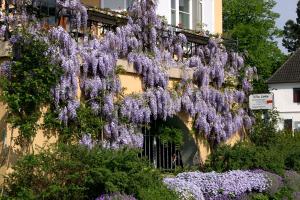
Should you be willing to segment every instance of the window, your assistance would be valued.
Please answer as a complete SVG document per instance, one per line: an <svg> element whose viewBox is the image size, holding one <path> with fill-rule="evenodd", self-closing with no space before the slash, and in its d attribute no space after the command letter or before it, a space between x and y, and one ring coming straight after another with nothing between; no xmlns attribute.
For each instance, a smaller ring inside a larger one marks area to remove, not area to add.
<svg viewBox="0 0 300 200"><path fill-rule="evenodd" d="M193 16L192 14L193 18L193 29L199 31L197 30L201 30L203 28L202 25L203 27L202 20L202 0L193 0Z"/></svg>
<svg viewBox="0 0 300 200"><path fill-rule="evenodd" d="M202 12L199 11L202 10L202 3L201 5L202 0L171 0L171 24L174 25L179 26L183 28L189 29L194 28L194 23L191 23L191 19L199 21L202 17ZM194 15L194 11L196 15L195 17Z"/></svg>
<svg viewBox="0 0 300 200"><path fill-rule="evenodd" d="M176 0L171 0L171 25L177 26L175 25L177 25L176 22Z"/></svg>
<svg viewBox="0 0 300 200"><path fill-rule="evenodd" d="M296 103L300 103L300 88L294 88L293 91L293 102Z"/></svg>
<svg viewBox="0 0 300 200"><path fill-rule="evenodd" d="M108 8L112 10L121 11L128 9L128 7L132 5L133 1L134 0L103 0L101 4L101 7L104 8Z"/></svg>
<svg viewBox="0 0 300 200"><path fill-rule="evenodd" d="M55 11L56 5L56 1L54 0L38 0L36 3L36 4L39 9L42 16L49 25L51 25L55 24L55 19L56 9Z"/></svg>
<svg viewBox="0 0 300 200"><path fill-rule="evenodd" d="M285 119L284 122L284 130L288 131L292 131L292 124L293 120L291 119Z"/></svg>
<svg viewBox="0 0 300 200"><path fill-rule="evenodd" d="M183 26L181 27L188 28L190 27L190 5L189 7L190 0L179 0L179 24Z"/></svg>
<svg viewBox="0 0 300 200"><path fill-rule="evenodd" d="M125 4L126 2L126 0L103 0L103 8L108 8L114 10L125 10L127 8Z"/></svg>

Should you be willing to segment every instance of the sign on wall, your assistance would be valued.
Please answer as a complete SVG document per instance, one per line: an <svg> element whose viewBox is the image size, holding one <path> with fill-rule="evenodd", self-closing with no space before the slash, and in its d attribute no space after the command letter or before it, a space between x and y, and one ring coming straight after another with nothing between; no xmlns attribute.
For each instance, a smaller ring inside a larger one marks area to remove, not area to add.
<svg viewBox="0 0 300 200"><path fill-rule="evenodd" d="M271 94L253 94L249 96L249 105L250 109L255 110L266 110L273 109L273 95Z"/></svg>

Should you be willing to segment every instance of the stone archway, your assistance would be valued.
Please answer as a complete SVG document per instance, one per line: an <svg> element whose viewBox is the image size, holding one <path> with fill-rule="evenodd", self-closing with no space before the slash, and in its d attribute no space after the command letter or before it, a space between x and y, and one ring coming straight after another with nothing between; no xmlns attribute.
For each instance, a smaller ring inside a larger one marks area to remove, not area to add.
<svg viewBox="0 0 300 200"><path fill-rule="evenodd" d="M144 142L143 151L142 155L148 158L149 162L151 162L155 167L163 169L174 169L178 167L197 165L199 164L199 159L197 146L194 139L191 134L188 128L182 120L177 116L173 116L175 117L169 118L165 121L158 120L154 121L150 124L150 129L144 129ZM160 137L159 128L162 125L174 128L178 130L182 133L182 145L178 146L171 142L165 143L162 142Z"/></svg>

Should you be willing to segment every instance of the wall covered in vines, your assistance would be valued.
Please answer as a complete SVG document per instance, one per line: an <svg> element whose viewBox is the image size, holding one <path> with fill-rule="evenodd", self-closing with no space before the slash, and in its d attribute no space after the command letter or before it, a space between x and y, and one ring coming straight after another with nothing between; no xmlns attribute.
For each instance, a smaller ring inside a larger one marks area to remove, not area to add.
<svg viewBox="0 0 300 200"><path fill-rule="evenodd" d="M115 32L108 32L101 40L93 37L85 37L78 42L67 32L61 27L56 27L49 30L44 30L38 19L21 9L14 14L26 22L23 28L48 46L48 51L44 52L52 58L52 63L61 67L62 71L56 83L49 87L51 98L49 111L50 115L45 117L47 124L43 127L55 129L61 135L68 133L69 138L83 139L84 143L100 143L108 148L119 148L123 146L142 147L144 138L140 132L142 126L158 119L164 120L181 112L187 113L193 120L193 125L197 134L203 134L210 142L218 143L227 139L243 127L250 128L254 122L246 108L248 94L252 90L251 81L256 75L256 69L244 65L243 57L234 52L228 51L212 37L207 44L194 49L190 57L185 57L185 47L187 40L184 34L171 34L166 38L164 32L169 30L167 24L156 15L157 0L136 0L128 10L128 24L117 28ZM131 64L142 79L144 91L138 94L124 95L118 74L120 70L117 64L117 59L126 59ZM73 0L68 2L58 1L58 7L74 16L71 22L79 29L85 30L86 26L87 15L85 7L78 0ZM12 28L7 28L12 22L20 24L2 12L1 16L3 23L1 30L1 35L6 35L10 31L11 36L10 41L13 47L25 36L17 25ZM17 59L13 54L12 61L2 65L1 71L2 79L12 83L15 71L13 71L13 63L19 62L22 54ZM172 88L168 87L169 83L169 77L167 72L168 68L182 68L182 80ZM10 95L15 95L14 84L6 89ZM193 69L193 76L189 77L186 73L187 69ZM87 128L89 122L88 118L97 131ZM20 0L18 8L25 4ZM35 134L35 130L32 130L32 138ZM30 73L33 78L36 74ZM78 95L81 90L81 96Z"/></svg>

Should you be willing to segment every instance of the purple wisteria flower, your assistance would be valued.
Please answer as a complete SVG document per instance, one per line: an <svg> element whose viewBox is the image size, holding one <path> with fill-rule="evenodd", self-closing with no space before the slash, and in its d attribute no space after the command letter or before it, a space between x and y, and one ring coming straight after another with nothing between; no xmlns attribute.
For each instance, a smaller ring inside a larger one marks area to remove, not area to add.
<svg viewBox="0 0 300 200"><path fill-rule="evenodd" d="M52 48L48 50L52 52L50 52L54 59L59 63L62 68L64 72L60 79L59 83L53 90L55 105L57 110L59 114L59 119L67 124L69 120L74 120L77 116L76 110L79 108L79 101L77 97L78 91L78 81L77 77L79 73L80 65L79 59L77 55L78 54L78 50L76 41L61 27L57 27L50 30L49 35L49 40L54 43L58 43L57 48ZM61 104L67 104L67 106L61 106Z"/></svg>
<svg viewBox="0 0 300 200"><path fill-rule="evenodd" d="M58 119L66 125L71 121L76 122L80 98L91 108L94 114L106 123L104 129L105 146L110 148L135 147L141 148L143 144L143 137L140 133L141 126L149 123L153 120L161 119L165 120L183 111L193 118L194 126L200 134L204 134L207 138L220 142L225 140L243 127L250 128L253 122L244 106L247 101L247 95L252 88L252 80L257 74L256 68L246 67L242 56L237 53L229 52L215 39L210 39L207 45L194 46L190 52L187 46L187 38L183 33L176 34L173 28L168 27L156 14L157 0L141 0L134 1L128 12L128 23L122 27L117 27L115 31L109 31L100 39L84 37L82 42L75 41L62 27L52 28L43 39L49 46L49 50L45 54L53 55L53 62L60 65L63 71L58 84L52 87L55 110L58 114ZM123 95L117 63L119 59L127 59L142 80L143 90L140 94L128 95ZM87 13L86 9L79 0L64 1L58 0L57 5L62 14L72 14L71 24L81 31L85 29L87 22ZM9 21L11 29L22 21L29 21L34 18L23 11L14 16L7 16L0 12L1 21ZM168 71L172 67L183 67L182 80L177 79L172 81L176 87L171 86ZM1 66L1 75L10 76L12 63L6 63ZM29 27L30 32L38 36L42 26L41 22ZM16 43L19 38L17 34L10 39L12 44ZM0 30L0 37L6 27L2 26ZM188 69L194 75L187 73ZM88 137L82 139L88 141Z"/></svg>
<svg viewBox="0 0 300 200"><path fill-rule="evenodd" d="M12 64L11 61L4 61L0 66L0 75L3 76L7 77L9 80L11 75L11 70L10 65Z"/></svg>
<svg viewBox="0 0 300 200"><path fill-rule="evenodd" d="M87 134L85 135L80 139L79 144L83 145L90 149L91 149L95 146L96 142L94 141L93 140L90 134Z"/></svg>
<svg viewBox="0 0 300 200"><path fill-rule="evenodd" d="M80 0L68 0L70 1L62 0L57 0L56 5L63 11L61 11L63 14L68 13L70 13L75 17L76 21L76 26L79 30L82 24L86 27L88 18L87 11L86 7L83 4L82 5Z"/></svg>
<svg viewBox="0 0 300 200"><path fill-rule="evenodd" d="M0 37L4 37L6 30L7 29L5 25L2 25L0 28Z"/></svg>

